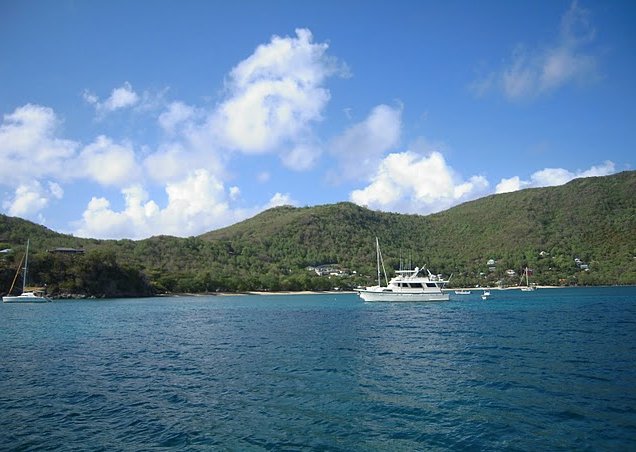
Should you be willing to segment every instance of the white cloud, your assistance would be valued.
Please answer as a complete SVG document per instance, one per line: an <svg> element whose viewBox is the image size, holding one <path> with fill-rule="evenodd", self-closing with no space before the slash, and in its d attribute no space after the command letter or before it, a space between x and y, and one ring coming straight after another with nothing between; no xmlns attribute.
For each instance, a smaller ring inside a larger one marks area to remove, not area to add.
<svg viewBox="0 0 636 452"><path fill-rule="evenodd" d="M116 144L110 139L104 136L99 136L94 142L82 149L76 162L77 166L77 174L81 174L85 177L95 181L103 185L111 185L121 187L130 184L132 180L137 180L140 176L140 171L137 165L134 151L132 147L129 143L123 144Z"/></svg>
<svg viewBox="0 0 636 452"><path fill-rule="evenodd" d="M291 205L293 206L298 204L289 194L282 194L277 192L269 201L266 205L263 210L275 207L287 205Z"/></svg>
<svg viewBox="0 0 636 452"><path fill-rule="evenodd" d="M13 197L2 204L4 208L9 216L18 216L24 218L41 221L41 216L38 216L39 212L48 205L51 198L61 199L63 192L60 186L55 183L49 183L49 188L48 192L38 181L32 181L20 184L15 190Z"/></svg>
<svg viewBox="0 0 636 452"><path fill-rule="evenodd" d="M192 167L196 167L196 160L190 151L185 148L183 144L178 142L165 144L156 152L150 155L144 160L143 164L147 174L154 180L161 183L169 182L183 178L189 172Z"/></svg>
<svg viewBox="0 0 636 452"><path fill-rule="evenodd" d="M229 194L230 200L234 201L238 199L240 199L239 198L241 194L240 188L237 186L231 186L229 190Z"/></svg>
<svg viewBox="0 0 636 452"><path fill-rule="evenodd" d="M129 235L133 228L131 219L133 215L126 212L116 212L110 209L110 203L106 198L100 197L93 197L89 203L82 217L82 220L75 234L81 237L102 238L139 237L137 234Z"/></svg>
<svg viewBox="0 0 636 452"><path fill-rule="evenodd" d="M575 177L595 177L606 176L612 174L616 172L616 170L614 162L608 160L597 166L593 166L586 170L577 173Z"/></svg>
<svg viewBox="0 0 636 452"><path fill-rule="evenodd" d="M59 120L52 109L37 105L28 104L15 109L13 113L4 115L0 130L0 184L15 186L23 182L44 177L65 175L65 162L74 156L78 144L73 141L60 139L56 136L60 125Z"/></svg>
<svg viewBox="0 0 636 452"><path fill-rule="evenodd" d="M474 176L466 181L462 180L446 162L442 154L438 152L433 152L426 156L410 151L399 153L392 153L385 157L372 177L369 185L362 189L353 191L349 197L354 203L382 210L418 213L424 214L440 211L460 202L468 200L483 194L488 186L488 181L482 176Z"/></svg>
<svg viewBox="0 0 636 452"><path fill-rule="evenodd" d="M304 29L297 29L295 38L274 36L269 43L258 47L252 55L240 63L231 71L227 87L229 95L212 116L210 124L225 147L252 154L270 152L287 142L305 141L310 134L309 125L322 119L322 112L330 97L329 91L322 86L327 77L343 71L336 61L325 54L329 45L314 43L311 31ZM296 162L297 167L308 167L309 163ZM313 154L303 154L306 158L313 159Z"/></svg>
<svg viewBox="0 0 636 452"><path fill-rule="evenodd" d="M574 0L562 18L559 36L553 44L541 49L529 50L522 46L517 46L506 66L474 82L471 87L474 93L479 97L492 90L501 91L508 100L524 100L548 93L572 82L585 83L597 79L597 59L589 48L595 37L595 32L589 20L589 12L581 7Z"/></svg>
<svg viewBox="0 0 636 452"><path fill-rule="evenodd" d="M99 116L119 110L132 107L139 103L140 99L139 95L134 90L129 82L125 82L121 87L115 88L112 90L111 94L105 101L101 102L95 94L88 91L84 92L83 97L86 102L94 106Z"/></svg>
<svg viewBox="0 0 636 452"><path fill-rule="evenodd" d="M47 190L29 191L30 197L23 191L5 206L16 205L11 212L25 211L27 203L30 211L46 207L49 200L65 196L60 181L89 180L104 186L120 187L126 208L118 210L112 208L109 200L96 193L77 226L77 231L85 235L94 230L96 237L134 237L155 233L187 234L191 230L227 224L247 213L257 211L265 206L241 210L230 210L229 203L242 197L240 188L235 186L226 189L224 185L233 175L226 170L233 151L252 153L277 152L286 168L300 171L312 168L323 151L313 133L312 126L321 120L323 111L330 97L325 81L333 75L348 76L345 66L327 54L328 44L314 42L310 30L298 29L293 37L272 37L271 41L256 48L253 54L233 68L229 75L224 100L211 110L198 109L177 101L167 104L161 95L154 99L147 93L138 94L128 81L115 88L104 98L86 90L84 100L95 108L98 118L124 110L147 111L146 104L165 108L157 118L157 125L166 133L154 150L142 152L147 146L100 135L85 145L59 138L59 121L52 109L35 105L27 105L4 117L0 130L0 183L13 188L26 181L51 179ZM165 186L168 203L161 209L141 188L145 180ZM293 202L289 195L277 194L266 205ZM270 178L269 173L262 172L257 179L262 182Z"/></svg>
<svg viewBox="0 0 636 452"><path fill-rule="evenodd" d="M143 167L148 177L154 181L161 184L172 183L183 179L195 169L204 169L220 179L226 178L228 173L226 169L227 160L231 157L230 153L224 152L217 147L217 143L210 130L194 123L190 123L189 125L176 133L172 140L163 142L154 153L147 156L143 161Z"/></svg>
<svg viewBox="0 0 636 452"><path fill-rule="evenodd" d="M112 90L111 96L104 102L104 107L106 111L114 111L123 108L131 107L138 103L140 97L134 91L129 82L125 82L123 86Z"/></svg>
<svg viewBox="0 0 636 452"><path fill-rule="evenodd" d="M141 186L135 185L121 190L126 204L122 211L114 211L111 207L110 202L104 198L93 198L86 208L81 221L76 224L76 235L85 237L106 238L117 238L122 237L143 238L158 234L169 234L179 236L186 236L203 233L208 230L228 225L242 218L241 211L231 211L227 199L237 194L237 187L233 187L226 191L222 182L205 170L200 169L193 172L184 180L167 184L165 190L168 198L166 207L161 209L156 202L148 199L148 195Z"/></svg>
<svg viewBox="0 0 636 452"><path fill-rule="evenodd" d="M393 108L386 105L377 105L365 120L350 127L332 141L330 150L339 162L340 169L336 175L332 174L331 179L339 181L349 179L359 179L367 177L377 166L385 153L399 144L401 128L401 108Z"/></svg>
<svg viewBox="0 0 636 452"><path fill-rule="evenodd" d="M168 110L162 113L159 117L159 123L162 129L169 134L173 134L180 125L187 124L195 115L195 109L181 102L174 102L169 105Z"/></svg>
<svg viewBox="0 0 636 452"><path fill-rule="evenodd" d="M154 201L149 199L148 193L138 184L121 190L126 205L120 212L112 209L110 201L102 197L93 197L87 206L82 216L82 220L76 223L74 234L81 237L103 238L104 239L125 237L139 239L160 234L168 234L182 237L196 235L231 224L252 216L263 210L282 205L297 205L296 201L288 194L275 193L265 205L246 209L232 208L230 202L240 197L240 187L233 186L226 190L222 182L206 170L196 170L180 181L166 185L167 203L163 209Z"/></svg>
<svg viewBox="0 0 636 452"><path fill-rule="evenodd" d="M518 175L510 178L504 178L496 185L495 193L502 193L511 192L526 188L552 186L562 185L576 178L600 176L606 176L615 173L615 164L610 161L606 161L599 165L593 166L586 170L578 170L574 172L561 168L545 168L534 173L530 176L530 180L522 180Z"/></svg>
<svg viewBox="0 0 636 452"><path fill-rule="evenodd" d="M49 182L49 190L53 197L57 199L62 199L64 195L64 191L61 186L57 183L53 182Z"/></svg>
<svg viewBox="0 0 636 452"><path fill-rule="evenodd" d="M499 194L501 193L505 193L517 191L523 188L527 188L530 182L522 181L519 176L515 176L510 178L502 178L500 182L497 185L495 189L495 193Z"/></svg>
<svg viewBox="0 0 636 452"><path fill-rule="evenodd" d="M318 146L309 144L298 144L288 152L281 156L281 160L284 166L292 170L301 171L307 170L313 167L316 163L321 154L321 150Z"/></svg>

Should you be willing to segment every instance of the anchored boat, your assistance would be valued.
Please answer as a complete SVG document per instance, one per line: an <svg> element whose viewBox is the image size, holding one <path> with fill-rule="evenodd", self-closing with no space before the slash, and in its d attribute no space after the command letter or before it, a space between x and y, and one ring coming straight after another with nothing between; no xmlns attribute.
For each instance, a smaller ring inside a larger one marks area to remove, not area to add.
<svg viewBox="0 0 636 452"><path fill-rule="evenodd" d="M376 237L376 246L378 277L378 285L355 289L359 296L365 301L386 301L390 302L401 301L423 302L434 301L448 301L450 297L448 293L444 293L442 290L448 281L438 275L434 275L427 269L427 275L420 275L422 269L417 267L412 270L402 270L396 271L397 275L393 278L383 287L381 283L381 268L384 272L385 281L387 279L378 240Z"/></svg>
<svg viewBox="0 0 636 452"><path fill-rule="evenodd" d="M22 293L17 296L8 295L1 298L4 303L41 303L52 302L49 298L44 295L44 291L40 289L30 289L26 287L28 268L29 239L27 243L24 261L22 287ZM19 265L12 285L9 291L10 294L12 290L20 270L20 265Z"/></svg>

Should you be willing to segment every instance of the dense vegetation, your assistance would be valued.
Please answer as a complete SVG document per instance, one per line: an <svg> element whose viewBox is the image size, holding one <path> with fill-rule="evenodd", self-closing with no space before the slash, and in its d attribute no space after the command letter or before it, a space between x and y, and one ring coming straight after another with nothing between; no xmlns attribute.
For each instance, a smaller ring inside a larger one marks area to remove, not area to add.
<svg viewBox="0 0 636 452"><path fill-rule="evenodd" d="M515 286L524 267L533 269L533 281L539 284L562 285L636 284L636 172L625 172L614 176L580 179L559 187L541 188L491 196L464 204L434 215L422 216L376 212L348 203L303 208L281 207L269 210L241 223L197 237L181 238L163 236L137 241L126 240L110 241L83 239L57 233L21 219L0 216L0 249L11 248L13 253L0 254L0 293L8 290L28 237L31 241L29 280L34 284L46 284L50 293L95 296L140 296L163 293L262 290L295 290L348 288L370 283L375 275L375 236L379 237L387 269L397 269L400 264L425 265L437 274L452 275L452 286L505 284ZM341 276L320 276L306 267L331 264L342 272ZM59 247L83 249L82 254L62 254L47 252ZM515 276L508 276L506 270L514 270Z"/></svg>

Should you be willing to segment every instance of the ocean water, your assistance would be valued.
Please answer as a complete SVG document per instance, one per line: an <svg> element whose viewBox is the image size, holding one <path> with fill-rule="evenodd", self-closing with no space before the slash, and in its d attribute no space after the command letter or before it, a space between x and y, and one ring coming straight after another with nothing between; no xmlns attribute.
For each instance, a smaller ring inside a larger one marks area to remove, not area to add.
<svg viewBox="0 0 636 452"><path fill-rule="evenodd" d="M252 296L58 301L43 305L0 304L0 447L4 450L291 450L295 451L530 450L636 450L636 288L583 288L532 291L494 291L491 300L483 301L476 295L456 297L449 302L406 304L361 302L355 295Z"/></svg>

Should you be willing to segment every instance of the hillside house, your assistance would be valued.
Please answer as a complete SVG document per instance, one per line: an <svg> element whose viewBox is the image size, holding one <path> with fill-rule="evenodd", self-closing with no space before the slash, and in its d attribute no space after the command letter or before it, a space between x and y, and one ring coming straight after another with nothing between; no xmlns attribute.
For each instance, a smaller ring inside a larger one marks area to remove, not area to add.
<svg viewBox="0 0 636 452"><path fill-rule="evenodd" d="M82 248L57 247L52 249L48 250L49 253L56 254L84 254L85 250Z"/></svg>
<svg viewBox="0 0 636 452"><path fill-rule="evenodd" d="M312 270L319 276L343 276L349 274L346 270L341 268L339 264L325 264L320 266L312 267L307 268Z"/></svg>

